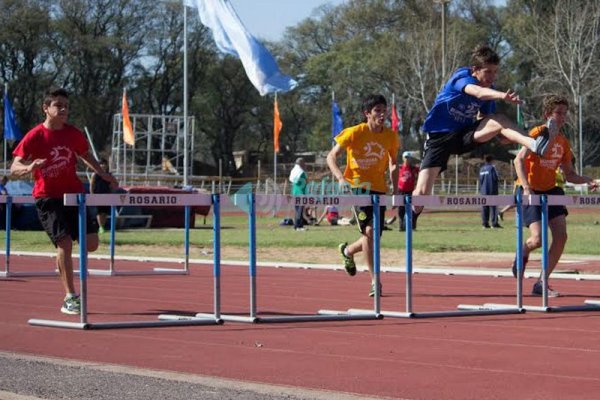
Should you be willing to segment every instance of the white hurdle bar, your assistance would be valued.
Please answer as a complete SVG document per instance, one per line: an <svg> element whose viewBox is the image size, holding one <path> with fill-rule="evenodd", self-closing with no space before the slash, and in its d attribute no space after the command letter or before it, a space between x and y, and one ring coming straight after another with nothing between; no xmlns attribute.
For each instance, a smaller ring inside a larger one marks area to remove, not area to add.
<svg viewBox="0 0 600 400"><path fill-rule="evenodd" d="M87 281L88 273L87 269L86 216L86 199L92 196L115 196L119 201L126 202L129 195L120 195L104 194L100 195L66 194L65 199L65 205L77 205L79 213L79 243L80 253L79 264L81 309L80 322L38 319L31 319L27 322L31 325L75 329L101 329L134 328L175 326L212 325L224 323L220 318L220 277L218 273L220 261L220 248L215 250L214 262L215 266L213 275L214 283L214 313L204 318L192 318L165 320L141 321L121 321L92 323L88 321L87 304ZM220 243L220 217L218 196L204 194L179 194L170 196L168 204L161 204L166 207L175 206L208 205L213 203L214 222L213 224L214 244ZM114 200L106 199L98 200L103 205ZM158 196L163 194L146 194L143 196Z"/></svg>
<svg viewBox="0 0 600 400"><path fill-rule="evenodd" d="M508 195L494 196L484 196L475 195L471 196L393 196L392 205L405 205L406 230L405 234L406 250L406 278L405 311L380 311L384 317L401 318L425 318L494 315L523 313L524 311L520 306L518 300L521 287L517 284L517 304L500 307L486 307L474 305L458 305L456 310L449 310L422 312L415 312L413 308L413 290L412 277L413 273L412 240L412 205L421 206L448 207L456 206L465 207L474 207L514 204L515 200L513 196ZM360 309L350 309L349 313L364 311Z"/></svg>
<svg viewBox="0 0 600 400"><path fill-rule="evenodd" d="M247 210L249 221L249 278L250 289L249 310L247 315L220 314L223 321L230 321L248 323L275 323L354 320L370 320L383 318L380 313L379 272L379 236L375 234L374 253L375 265L374 274L376 278L376 293L374 297L374 308L360 313L350 313L345 311L319 310L317 314L299 315L260 316L257 310L257 298L256 281L257 273L256 242L256 206L257 202L262 208L301 205L329 205L344 206L353 205L366 206L374 204L371 196L339 196L335 195L311 196L237 194L231 199L221 201ZM379 221L379 207L375 207L374 229L377 233ZM160 318L186 318L181 316L160 315ZM195 317L207 317L206 313L198 313ZM376 203L378 198L373 197Z"/></svg>
<svg viewBox="0 0 600 400"><path fill-rule="evenodd" d="M548 206L554 206L559 205L579 207L593 207L600 208L600 196L588 195L529 195L523 197L523 204L538 206L542 206L542 274L541 274L543 286L542 305L538 306L524 305L523 308L528 311L543 312L560 312L583 311L600 311L600 300L587 300L581 305L550 306L548 296L548 254L549 250L548 239L548 217L549 215ZM488 303L481 307L500 308L507 306L503 304ZM520 271L523 271L522 260L522 256L518 254L517 259L520 265Z"/></svg>
<svg viewBox="0 0 600 400"><path fill-rule="evenodd" d="M5 233L5 259L4 270L0 272L0 277L33 277L54 276L59 275L55 265L53 263L51 271L11 271L10 266L11 235L12 215L12 210L13 204L35 204L35 199L31 196L20 196L0 195L0 203L6 204Z"/></svg>

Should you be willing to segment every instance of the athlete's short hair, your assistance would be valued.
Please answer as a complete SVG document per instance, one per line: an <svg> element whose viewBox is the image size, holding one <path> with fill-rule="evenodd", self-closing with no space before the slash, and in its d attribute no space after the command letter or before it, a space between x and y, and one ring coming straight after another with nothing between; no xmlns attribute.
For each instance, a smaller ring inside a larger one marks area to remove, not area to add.
<svg viewBox="0 0 600 400"><path fill-rule="evenodd" d="M489 64L498 65L500 62L500 58L496 52L492 48L487 45L478 45L473 51L471 55L471 66L478 68L482 68L485 64Z"/></svg>

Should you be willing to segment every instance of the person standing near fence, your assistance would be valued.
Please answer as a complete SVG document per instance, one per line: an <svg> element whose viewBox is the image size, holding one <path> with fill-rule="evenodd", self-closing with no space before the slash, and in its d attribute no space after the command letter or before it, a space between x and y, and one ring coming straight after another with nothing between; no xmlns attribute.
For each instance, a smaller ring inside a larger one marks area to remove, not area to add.
<svg viewBox="0 0 600 400"><path fill-rule="evenodd" d="M45 116L44 122L36 126L25 135L13 152L14 160L11 166L11 173L18 177L22 177L32 173L34 180L33 196L40 221L44 229L57 250L56 260L61 280L66 294L61 307L61 312L68 314L80 314L80 301L74 286L72 253L73 241L78 238L78 207L64 207L63 196L67 193L84 193L84 187L76 172L78 158L102 178L115 187L119 185L113 176L106 173L89 152L89 146L83 133L74 126L67 124L69 109L68 93L63 89L50 89L46 94L41 108ZM95 251L99 245L98 233L98 224L88 213L87 228L87 251Z"/></svg>
<svg viewBox="0 0 600 400"><path fill-rule="evenodd" d="M541 195L565 195L564 190L556 184L556 168L561 167L566 181L577 184L587 184L590 190L596 190L598 185L593 179L577 174L572 163L572 154L569 142L565 135L559 131L558 135L552 139L549 145L551 150L543 157L529 152L525 147L520 150L515 160L515 168L521 185L522 195L527 196L532 194ZM548 225L551 232L552 242L548 251L548 263L547 278L552 273L562 255L567 239L567 228L566 217L569 213L564 205L548 206ZM531 252L542 246L542 225L541 206L535 206L525 205L523 209L523 217L525 225L529 228L530 234L523 247L523 268L525 268ZM551 95L545 98L543 102L544 119L553 119L560 130L566 123L569 104L566 97ZM537 296L543 295L542 275L532 287L532 295ZM544 126L537 126L530 131L530 137L536 137L541 134ZM548 297L558 297L559 293L548 286ZM513 275L517 278L517 261L515 256L512 269Z"/></svg>
<svg viewBox="0 0 600 400"><path fill-rule="evenodd" d="M419 173L419 169L418 165L415 165L417 161L413 156L411 152L406 151L402 153L403 163L399 170L398 177L398 193L404 196L411 196ZM405 210L405 206L403 205L398 207L399 229L401 231L406 231ZM412 229L415 230L417 226L417 215L415 214L412 219Z"/></svg>
<svg viewBox="0 0 600 400"><path fill-rule="evenodd" d="M305 170L306 166L303 158L300 157L296 159L295 164L289 175L289 180L292 184L291 194L294 196L299 196L306 195L307 183L307 175ZM295 205L294 229L297 231L304 231L304 206L300 205Z"/></svg>
<svg viewBox="0 0 600 400"><path fill-rule="evenodd" d="M327 156L327 163L333 175L338 182L341 188L350 186L353 194L362 195L372 194L385 195L388 189L386 181L386 170L390 172L393 190L393 194L397 194L398 171L397 166L397 155L400 145L397 133L385 126L387 114L387 101L383 95L371 95L363 101L362 111L365 122L342 130L335 138L336 144ZM354 255L362 251L371 276L371 289L368 296L374 296L376 289L374 280L373 247L373 206L355 206L353 209L361 236L353 244L342 243L338 246L347 273L353 277L356 273ZM380 207L380 217L379 224L380 230L377 234L381 235L384 227L385 219L385 207ZM337 159L345 150L346 156L346 166L343 173L337 163Z"/></svg>
<svg viewBox="0 0 600 400"><path fill-rule="evenodd" d="M100 194L113 193L113 188L111 188L111 182L104 179L98 174L94 173L91 178L90 183L90 192L93 194ZM99 233L104 233L104 228L107 219L107 215L110 214L111 206L97 206L97 222L99 226ZM102 157L99 161L99 165L106 174L112 175L109 170L109 166L107 160Z"/></svg>
<svg viewBox="0 0 600 400"><path fill-rule="evenodd" d="M498 195L498 176L497 171L493 163L494 157L489 154L485 156L485 164L480 168L479 175L479 191L481 195ZM503 228L498 222L497 206L482 206L481 214L482 222L482 226L485 228ZM491 227L490 224L490 217L491 219Z"/></svg>

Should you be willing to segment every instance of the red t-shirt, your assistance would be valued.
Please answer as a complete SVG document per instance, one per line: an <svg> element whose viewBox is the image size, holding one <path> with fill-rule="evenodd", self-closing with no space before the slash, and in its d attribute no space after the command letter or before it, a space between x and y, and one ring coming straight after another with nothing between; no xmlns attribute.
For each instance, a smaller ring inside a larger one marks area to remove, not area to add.
<svg viewBox="0 0 600 400"><path fill-rule="evenodd" d="M416 182L419 172L419 167L403 164L402 165L399 172L398 179L398 189L403 192L411 192L414 190Z"/></svg>
<svg viewBox="0 0 600 400"><path fill-rule="evenodd" d="M45 164L33 171L34 180L33 197L38 198L46 197L53 198L61 198L66 193L84 193L84 188L83 184L76 174L77 156L88 153L88 143L83 133L73 126L65 124L61 130L49 130L43 124L39 124L28 132L13 152L13 156L18 156L25 160L32 161L36 159L46 159Z"/></svg>

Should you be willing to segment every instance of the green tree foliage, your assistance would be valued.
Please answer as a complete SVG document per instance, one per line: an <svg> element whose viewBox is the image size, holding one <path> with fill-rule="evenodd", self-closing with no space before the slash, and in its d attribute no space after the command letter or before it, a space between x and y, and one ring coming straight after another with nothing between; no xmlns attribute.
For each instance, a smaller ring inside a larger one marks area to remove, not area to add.
<svg viewBox="0 0 600 400"><path fill-rule="evenodd" d="M328 150L331 145L331 110L332 92L342 110L346 127L361 120L360 107L363 96L375 92L395 99L403 121L401 134L404 149L421 149L424 139L419 129L442 84L457 67L468 64L471 50L478 44L489 43L503 58L497 85L500 90L516 89L525 100L525 118L529 125L539 122L541 97L550 92L566 93L573 102L570 133L575 140L579 95L584 101L584 163L597 163L600 159L599 119L594 111L600 104L598 93L600 4L596 1L558 0L508 0L506 6L498 7L493 0L453 0L448 4L446 31L446 72L442 72L441 5L433 0L349 0L338 7L323 6L299 24L288 29L280 43L266 43L276 57L282 70L299 80L296 90L278 96L283 125L280 160L291 161L295 152ZM44 91L49 85L64 86L72 93L72 123L90 128L97 148L110 150L113 114L120 112L122 89L127 86L131 113L181 115L183 102L183 12L181 0L0 0L0 78L8 84L21 126L25 132L42 119L38 107ZM273 152L273 96L260 97L247 78L238 59L218 53L208 30L201 25L196 10L189 8L187 26L189 115L196 117L195 159L216 167L221 159L226 175L249 174L235 166L234 151L245 150L261 153L260 159L270 162ZM499 102L499 110L516 119L516 107Z"/></svg>

